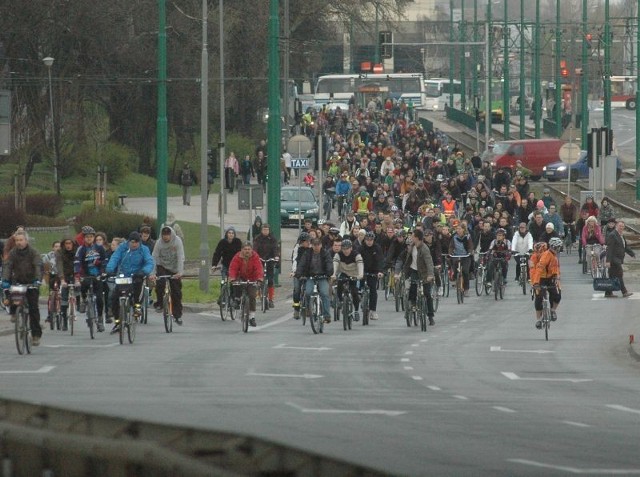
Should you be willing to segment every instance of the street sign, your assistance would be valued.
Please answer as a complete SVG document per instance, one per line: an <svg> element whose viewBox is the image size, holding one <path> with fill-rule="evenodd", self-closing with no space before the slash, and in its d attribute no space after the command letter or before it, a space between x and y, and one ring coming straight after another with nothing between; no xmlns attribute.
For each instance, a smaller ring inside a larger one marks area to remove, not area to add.
<svg viewBox="0 0 640 477"><path fill-rule="evenodd" d="M566 143L560 148L559 152L559 156L560 160L570 165L575 163L578 159L580 154L581 149L579 145L575 143Z"/></svg>
<svg viewBox="0 0 640 477"><path fill-rule="evenodd" d="M302 135L295 135L288 140L287 146L287 150L293 157L298 158L305 158L309 156L311 152L312 148L312 143L306 136Z"/></svg>
<svg viewBox="0 0 640 477"><path fill-rule="evenodd" d="M237 189L238 193L238 210L262 209L264 205L263 198L263 187L259 184L240 184Z"/></svg>
<svg viewBox="0 0 640 477"><path fill-rule="evenodd" d="M291 168L296 169L308 169L309 167L309 159L307 158L291 159L291 160Z"/></svg>

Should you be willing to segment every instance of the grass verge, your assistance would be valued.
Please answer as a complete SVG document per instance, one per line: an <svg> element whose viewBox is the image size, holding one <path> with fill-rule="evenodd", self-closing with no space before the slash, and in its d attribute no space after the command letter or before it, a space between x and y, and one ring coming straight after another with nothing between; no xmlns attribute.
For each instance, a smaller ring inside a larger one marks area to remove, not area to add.
<svg viewBox="0 0 640 477"><path fill-rule="evenodd" d="M209 292L207 293L201 291L199 285L199 279L183 279L183 286L182 290L183 294L183 303L211 304L215 304L215 302L219 296L220 290L220 283L219 279L213 278L210 277L209 286Z"/></svg>

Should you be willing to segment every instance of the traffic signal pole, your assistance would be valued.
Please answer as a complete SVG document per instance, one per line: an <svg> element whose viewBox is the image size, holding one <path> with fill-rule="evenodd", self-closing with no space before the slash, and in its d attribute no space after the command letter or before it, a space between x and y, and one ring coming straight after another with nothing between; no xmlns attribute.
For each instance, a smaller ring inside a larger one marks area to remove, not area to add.
<svg viewBox="0 0 640 477"><path fill-rule="evenodd" d="M640 24L640 5L636 5L636 36L637 47L636 51L639 56L636 62L636 76L637 74L636 83L636 200L640 200L640 143L638 138L640 137L640 107L638 107L640 100Z"/></svg>
<svg viewBox="0 0 640 477"><path fill-rule="evenodd" d="M269 37L268 96L269 111L268 126L267 162L268 184L267 188L268 220L272 233L279 243L281 238L280 199L280 143L281 115L279 98L280 84L279 39L279 0L270 0Z"/></svg>
<svg viewBox="0 0 640 477"><path fill-rule="evenodd" d="M555 84L555 93L554 97L555 107L555 111L553 115L556 127L556 137L560 138L563 132L562 125L562 116L563 108L561 107L562 101L562 82L561 67L562 45L561 15L560 0L556 0L556 17L555 40L555 76L554 80Z"/></svg>
<svg viewBox="0 0 640 477"><path fill-rule="evenodd" d="M582 48L582 56L581 63L582 73L580 89L581 97L580 106L581 104L581 147L584 151L587 146L587 137L589 122L588 93L589 93L589 60L587 40L588 30L588 0L583 0L582 5L582 33L583 37Z"/></svg>

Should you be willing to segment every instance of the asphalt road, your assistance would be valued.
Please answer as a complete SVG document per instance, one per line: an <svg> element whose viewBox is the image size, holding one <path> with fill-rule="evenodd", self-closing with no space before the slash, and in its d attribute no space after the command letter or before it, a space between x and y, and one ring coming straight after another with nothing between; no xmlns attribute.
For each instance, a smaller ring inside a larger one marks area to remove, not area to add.
<svg viewBox="0 0 640 477"><path fill-rule="evenodd" d="M275 309L258 316L258 327L242 334L239 322L222 322L214 311L186 314L185 325L166 335L158 314L151 315L150 324L140 328L135 344L120 346L115 335L102 334L92 342L83 326L73 338L66 333L46 331L41 346L30 356L17 356L12 336L0 336L0 395L6 397L152 421L259 435L287 444L383 469L394 475L493 475L640 474L637 452L640 435L640 364L628 350L628 336L639 331L637 292L629 299L604 299L579 272L574 256L563 258L563 303L548 342L534 327L532 301L514 285L512 268L504 302L496 302L492 296L472 296L459 306L453 295L442 302L434 325L424 334L416 328L408 329L403 319L382 296L379 308L380 320L365 328L358 323L351 332L344 332L340 323L331 323L323 335L313 335L309 327L291 319L290 306L282 296Z"/></svg>

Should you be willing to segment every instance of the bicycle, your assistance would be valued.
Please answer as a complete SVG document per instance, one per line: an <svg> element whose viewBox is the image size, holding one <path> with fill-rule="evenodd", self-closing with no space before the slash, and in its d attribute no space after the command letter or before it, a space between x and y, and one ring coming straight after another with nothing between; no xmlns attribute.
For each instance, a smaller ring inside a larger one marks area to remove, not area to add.
<svg viewBox="0 0 640 477"><path fill-rule="evenodd" d="M337 283L333 283L331 287L331 305L333 309L333 321L340 321L340 308L338 300L338 287Z"/></svg>
<svg viewBox="0 0 640 477"><path fill-rule="evenodd" d="M410 279L411 285L415 284L417 288L416 293L416 299L415 306L405 311L405 318L408 327L414 326L418 326L418 320L420 323L421 331L426 332L427 330L427 305L426 298L424 291L423 281L421 280ZM408 299L408 290L407 292L407 301Z"/></svg>
<svg viewBox="0 0 640 477"><path fill-rule="evenodd" d="M482 296L483 291L487 296L490 292L491 285L487 283L487 273L488 252L479 252L479 259L476 268L476 273L475 288L477 296Z"/></svg>
<svg viewBox="0 0 640 477"><path fill-rule="evenodd" d="M349 277L338 278L338 286L342 287L342 297L340 305L342 309L342 315L343 327L344 331L352 329L352 325L354 309L353 296L352 298L351 291L350 282L354 282L358 280L357 278Z"/></svg>
<svg viewBox="0 0 640 477"><path fill-rule="evenodd" d="M227 316L231 318L231 320L235 320L236 311L233 300L231 288L231 285L227 278L222 278L220 286L220 293L219 304L221 320L226 321Z"/></svg>
<svg viewBox="0 0 640 477"><path fill-rule="evenodd" d="M338 205L337 210L338 216L341 222L345 220L347 214L350 209L349 204L347 200L347 196L343 194L339 195L335 195L335 199Z"/></svg>
<svg viewBox="0 0 640 477"><path fill-rule="evenodd" d="M148 320L148 307L150 303L150 288L145 278L142 291L141 308L140 324L147 324Z"/></svg>
<svg viewBox="0 0 640 477"><path fill-rule="evenodd" d="M361 300L362 322L363 326L369 325L369 321L370 305L369 303L370 299L370 291L369 286L367 282L366 277L371 277L375 276L377 279L377 273L365 273L365 277L362 281L362 285L360 289L361 293Z"/></svg>
<svg viewBox="0 0 640 477"><path fill-rule="evenodd" d="M94 288L95 281L98 277L82 277L82 283L90 282L87 292L86 303L87 324L89 329L91 339L95 339L95 327L104 330L102 323L97 322L97 306Z"/></svg>
<svg viewBox="0 0 640 477"><path fill-rule="evenodd" d="M300 288L299 313L301 317L302 325L305 326L306 324L306 308L307 310L306 301L306 277L302 277L298 280L300 280Z"/></svg>
<svg viewBox="0 0 640 477"><path fill-rule="evenodd" d="M72 283L65 284L68 289L68 309L67 314L68 328L72 337L74 334L74 325L76 320L77 300L76 286Z"/></svg>
<svg viewBox="0 0 640 477"><path fill-rule="evenodd" d="M393 293L395 300L395 306L396 312L405 311L405 298L404 300L405 287L404 272L397 276L394 275L394 289Z"/></svg>
<svg viewBox="0 0 640 477"><path fill-rule="evenodd" d="M333 208L334 204L335 188L327 188L324 193L323 206L323 214L326 220L329 221L331 216L331 212Z"/></svg>
<svg viewBox="0 0 640 477"><path fill-rule="evenodd" d="M269 308L268 286L267 273L267 264L270 262L278 262L275 258L264 259L260 258L263 265L263 272L264 280L260 288L261 309L265 314Z"/></svg>
<svg viewBox="0 0 640 477"><path fill-rule="evenodd" d="M493 287L495 300L498 300L498 296L502 300L504 297L504 280L501 263L506 262L506 257L498 257L494 256L492 261L493 263Z"/></svg>
<svg viewBox="0 0 640 477"><path fill-rule="evenodd" d="M124 335L126 330L128 340L130 344L134 344L138 324L140 320L142 304L138 304L134 307L133 292L133 278L120 275L115 277L115 282L116 286L121 285L127 285L120 289L119 304L119 318L120 322L119 333L119 341L121 345L124 344Z"/></svg>
<svg viewBox="0 0 640 477"><path fill-rule="evenodd" d="M564 228L564 233L565 233L563 246L566 254L570 256L574 243L574 239L572 229L574 225L574 222L569 223L563 222Z"/></svg>
<svg viewBox="0 0 640 477"><path fill-rule="evenodd" d="M604 246L597 244L593 244L591 245L586 245L589 249L589 272L592 278L601 278L603 275L603 271L604 267L601 258L602 253L606 250L606 246Z"/></svg>
<svg viewBox="0 0 640 477"><path fill-rule="evenodd" d="M446 258L442 262L442 266L440 272L441 284L442 290L442 297L449 297L450 288L450 284L449 269L448 261L446 259L447 256L443 255Z"/></svg>
<svg viewBox="0 0 640 477"><path fill-rule="evenodd" d="M314 285L312 294L305 297L305 302L307 302L305 313L309 312L309 319L312 330L314 334L323 333L324 323L324 316L321 299L318 288L318 280L327 280L328 277L324 275L319 275L307 278L314 281Z"/></svg>
<svg viewBox="0 0 640 477"><path fill-rule="evenodd" d="M60 282L54 279L52 273L49 281L50 285L53 283L49 290L48 301L47 305L49 322L51 330L57 329L59 332L62 328L61 298Z"/></svg>
<svg viewBox="0 0 640 477"><path fill-rule="evenodd" d="M169 274L170 275L162 275L155 277L159 280L164 280L164 289L162 305L163 317L164 324L166 333L171 333L173 328L174 315L173 314L173 305L171 295L171 286L170 284L171 280L179 280L173 276Z"/></svg>
<svg viewBox="0 0 640 477"><path fill-rule="evenodd" d="M545 334L545 340L548 341L549 335L549 331L551 324L552 319L551 312L550 303L548 295L548 288L555 288L555 286L552 287L548 286L539 286L539 292L542 293L542 307L543 305L541 323L542 321L542 328ZM533 288L532 291L533 294Z"/></svg>
<svg viewBox="0 0 640 477"><path fill-rule="evenodd" d="M438 311L440 291L439 288L434 280L431 284L430 289L430 294L432 299L433 305L433 310L435 314Z"/></svg>
<svg viewBox="0 0 640 477"><path fill-rule="evenodd" d="M516 254L514 256L519 263L519 285L522 289L524 295L526 295L526 288L528 280L528 260L530 256L529 254Z"/></svg>
<svg viewBox="0 0 640 477"><path fill-rule="evenodd" d="M235 281L231 284L234 286L242 287L242 293L240 299L240 319L242 331L246 334L248 332L250 317L250 308L248 291L248 287L257 285L260 282L252 281Z"/></svg>
<svg viewBox="0 0 640 477"><path fill-rule="evenodd" d="M462 259L470 256L468 253L463 255L446 255L452 259L456 259L456 263L455 267L456 273L455 277L456 283L455 285L456 289L457 300L458 304L462 304L464 301L464 279L462 271Z"/></svg>
<svg viewBox="0 0 640 477"><path fill-rule="evenodd" d="M14 284L9 287L10 304L16 306L15 313L16 318L15 325L15 338L17 350L20 355L26 354L31 354L32 341L28 302L25 297L29 289L38 289L39 286L19 284Z"/></svg>

